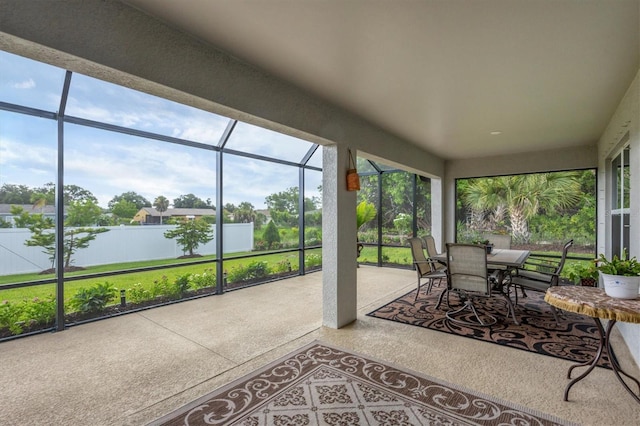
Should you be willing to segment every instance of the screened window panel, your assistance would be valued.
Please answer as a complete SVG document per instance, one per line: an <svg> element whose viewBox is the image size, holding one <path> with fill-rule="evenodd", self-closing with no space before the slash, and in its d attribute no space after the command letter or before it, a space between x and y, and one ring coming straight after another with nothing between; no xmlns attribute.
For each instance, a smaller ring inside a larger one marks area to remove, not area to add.
<svg viewBox="0 0 640 426"><path fill-rule="evenodd" d="M168 143L79 125L67 124L65 128L65 184L76 184L92 192L97 197L100 207L107 208L109 203L115 196L132 190L141 195L152 203L160 195L164 196L172 202L180 197L191 194L206 202L215 200L216 188L216 169L215 152Z"/></svg>
<svg viewBox="0 0 640 426"><path fill-rule="evenodd" d="M3 51L0 51L0 101L52 112L59 110L66 70L62 69Z"/></svg>
<svg viewBox="0 0 640 426"><path fill-rule="evenodd" d="M11 212L13 205L30 215L41 215L47 220L55 220L55 200L53 190L57 175L57 127L55 121L8 112L0 111L0 276L11 276L8 282L19 282L31 279L43 279L48 277L37 274L52 267L52 261L41 247L24 245L32 236L26 225L18 222L19 215ZM34 274L26 276L21 276L16 274ZM42 288L36 293L41 294Z"/></svg>
<svg viewBox="0 0 640 426"><path fill-rule="evenodd" d="M260 214L264 216L260 222L255 222L255 232L254 249L259 250L273 250L283 248L293 248L298 247L298 209L297 196L299 189L298 168L291 166L229 154L223 154L223 203L225 207L232 205L235 209L247 202L255 211L256 215ZM265 232L271 220L279 231L279 241L275 238L265 238ZM235 213L230 213L230 221L235 221ZM272 200L272 209L269 208L268 197Z"/></svg>
<svg viewBox="0 0 640 426"><path fill-rule="evenodd" d="M396 245L406 245L406 239L412 235L413 219L413 185L414 175L406 172L390 172L381 175L382 181L382 198L381 213L383 220L383 244Z"/></svg>
<svg viewBox="0 0 640 426"><path fill-rule="evenodd" d="M322 173L317 171L305 170L305 229L305 239L304 237L305 246L314 246L322 244L322 195L321 191L322 179Z"/></svg>
<svg viewBox="0 0 640 426"><path fill-rule="evenodd" d="M256 126L239 122L234 129L230 136L225 148L234 150L292 162L299 164L313 144L309 142L290 136L279 133Z"/></svg>
<svg viewBox="0 0 640 426"><path fill-rule="evenodd" d="M321 168L323 163L322 160L322 154L323 148L322 146L318 146L318 147L307 163L307 165L316 167Z"/></svg>
<svg viewBox="0 0 640 426"><path fill-rule="evenodd" d="M417 229L417 235L422 237L423 236L432 234L431 205L432 198L431 193L431 180L427 178L423 178L417 177L417 192L415 201L417 209L417 215L416 219Z"/></svg>
<svg viewBox="0 0 640 426"><path fill-rule="evenodd" d="M89 77L75 72L72 78L66 114L72 116L129 128L211 145L217 145L230 119L205 111L128 88Z"/></svg>
<svg viewBox="0 0 640 426"><path fill-rule="evenodd" d="M359 157L357 159L357 169L359 173L377 173L377 171L372 165L369 160Z"/></svg>
<svg viewBox="0 0 640 426"><path fill-rule="evenodd" d="M379 215L378 206L379 201L378 192L378 187L379 175L377 174L372 175L360 176L360 184L361 188L357 195L358 204L365 202L372 205L376 210L376 215L370 220L361 225L358 230L358 241L365 243L378 243L378 213Z"/></svg>

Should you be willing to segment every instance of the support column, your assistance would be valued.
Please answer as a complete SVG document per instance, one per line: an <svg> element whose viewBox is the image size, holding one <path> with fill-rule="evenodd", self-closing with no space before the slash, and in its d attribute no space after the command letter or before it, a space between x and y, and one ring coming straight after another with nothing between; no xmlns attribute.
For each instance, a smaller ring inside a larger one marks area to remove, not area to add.
<svg viewBox="0 0 640 426"><path fill-rule="evenodd" d="M357 316L357 250L356 243L357 239L356 218L356 191L346 191L346 176L349 160L347 147L342 145L323 146L323 202L322 206L323 254L323 325L332 328L340 328L356 320ZM356 152L351 151L355 159Z"/></svg>
<svg viewBox="0 0 640 426"><path fill-rule="evenodd" d="M445 237L444 222L443 218L445 209L443 207L445 204L445 199L443 195L443 179L431 178L431 219L432 227L431 232L438 248L438 252L443 252L444 250ZM454 242L454 238L448 241L450 242Z"/></svg>

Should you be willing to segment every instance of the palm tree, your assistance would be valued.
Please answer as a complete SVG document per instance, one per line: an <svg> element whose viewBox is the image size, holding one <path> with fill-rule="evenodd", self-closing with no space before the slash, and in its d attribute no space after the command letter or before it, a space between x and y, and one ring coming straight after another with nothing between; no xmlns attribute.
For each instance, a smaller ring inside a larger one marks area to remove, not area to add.
<svg viewBox="0 0 640 426"><path fill-rule="evenodd" d="M463 195L465 204L473 210L478 211L492 211L495 218L502 210L508 214L513 238L517 241L528 242L530 237L528 226L529 219L541 210L549 210L567 208L580 200L581 188L578 174L574 172L558 172L556 173L545 173L507 176L483 179L474 179L468 186Z"/></svg>
<svg viewBox="0 0 640 426"><path fill-rule="evenodd" d="M252 204L248 202L242 202L233 212L234 221L238 223L247 223L254 222L256 218L257 214Z"/></svg>
<svg viewBox="0 0 640 426"><path fill-rule="evenodd" d="M161 195L156 198L153 205L160 214L160 224L164 223L163 222L163 212L164 212L168 209L169 205L169 200L165 197Z"/></svg>

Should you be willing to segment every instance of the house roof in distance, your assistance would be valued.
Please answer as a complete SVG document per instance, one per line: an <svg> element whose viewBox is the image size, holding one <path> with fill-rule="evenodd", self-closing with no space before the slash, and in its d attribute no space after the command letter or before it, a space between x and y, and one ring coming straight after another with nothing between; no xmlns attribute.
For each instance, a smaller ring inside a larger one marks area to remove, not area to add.
<svg viewBox="0 0 640 426"><path fill-rule="evenodd" d="M215 215L216 211L215 208L170 208L162 213L162 217L181 216L206 216ZM161 216L159 211L152 207L143 207L141 210L152 216Z"/></svg>

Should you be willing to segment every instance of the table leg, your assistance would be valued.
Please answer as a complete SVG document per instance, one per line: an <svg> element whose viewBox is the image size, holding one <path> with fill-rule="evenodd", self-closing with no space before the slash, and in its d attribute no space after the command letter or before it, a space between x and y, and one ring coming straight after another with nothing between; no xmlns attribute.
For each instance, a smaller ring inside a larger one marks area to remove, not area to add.
<svg viewBox="0 0 640 426"><path fill-rule="evenodd" d="M588 366L590 367L582 374L571 381L564 390L564 401L568 401L568 395L570 390L573 385L584 378L594 369L598 362L602 357L605 347L608 352L613 372L621 383L637 402L640 403L640 397L636 395L622 378L620 374L621 373L630 379L634 381L640 390L640 382L621 369L619 364L612 353L609 337L616 320L610 320L605 332L601 322L598 318L593 318L598 331L599 339L599 343L597 353L591 362L582 363L571 366L568 371L567 378L571 378L572 370L577 367Z"/></svg>
<svg viewBox="0 0 640 426"><path fill-rule="evenodd" d="M640 403L640 382L635 378L622 370L616 358L612 355L612 351L609 337L613 327L616 322L615 320L610 320L606 332L606 345L609 355L611 362L612 368L616 376L620 382L638 403ZM633 391L623 379L620 374L621 373L633 381L638 387L639 393L637 394Z"/></svg>
<svg viewBox="0 0 640 426"><path fill-rule="evenodd" d="M564 401L568 401L568 395L571 388L574 384L581 380L585 377L594 369L598 362L601 358L605 347L606 347L604 330L600 321L596 318L594 318L595 323L598 331L599 339L599 343L597 352L595 356L591 362L577 364L570 367L567 374L567 378L571 379L571 375L573 368L580 367L589 365L589 368L582 374L574 379L569 383L565 389L564 394Z"/></svg>
<svg viewBox="0 0 640 426"><path fill-rule="evenodd" d="M506 317L511 316L515 325L520 325L516 317L514 305L509 296L508 286L505 282L505 273L510 272L507 270L498 270L496 277L497 277L497 281L494 287L495 290L500 292L503 297L505 297L508 311Z"/></svg>

